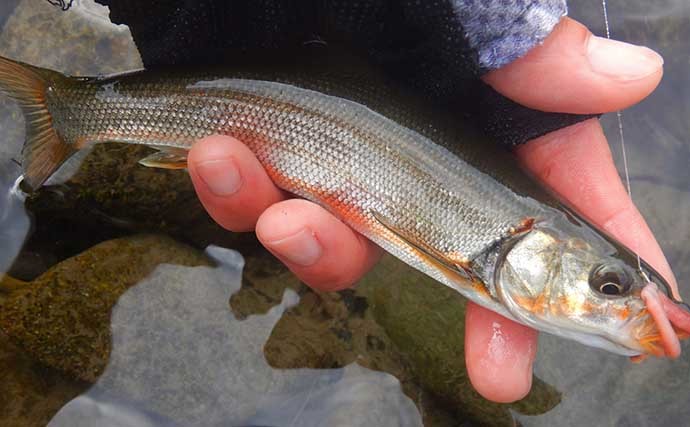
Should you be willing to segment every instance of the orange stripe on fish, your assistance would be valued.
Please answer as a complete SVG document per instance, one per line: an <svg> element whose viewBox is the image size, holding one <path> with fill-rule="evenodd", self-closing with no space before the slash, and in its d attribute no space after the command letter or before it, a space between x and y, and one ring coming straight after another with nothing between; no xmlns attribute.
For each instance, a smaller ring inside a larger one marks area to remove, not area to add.
<svg viewBox="0 0 690 427"><path fill-rule="evenodd" d="M524 218L516 227L512 227L508 230L511 235L515 235L524 233L530 231L533 227L535 223L535 218Z"/></svg>

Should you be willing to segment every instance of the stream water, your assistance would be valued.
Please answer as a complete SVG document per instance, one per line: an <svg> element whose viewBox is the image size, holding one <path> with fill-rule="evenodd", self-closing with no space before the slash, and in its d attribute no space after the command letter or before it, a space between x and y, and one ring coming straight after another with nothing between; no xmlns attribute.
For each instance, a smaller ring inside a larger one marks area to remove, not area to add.
<svg viewBox="0 0 690 427"><path fill-rule="evenodd" d="M14 278L31 281L32 289L20 295L0 291L0 395L0 425L103 425L154 426L196 425L275 426L367 425L390 426L512 425L516 421L525 426L650 425L683 426L690 416L690 350L685 343L682 357L674 361L653 359L637 366L622 357L543 334L535 367L535 390L526 400L515 405L494 405L474 394L463 371L461 331L448 339L443 321L457 329L454 318L463 302L406 289L377 286L385 278L424 280L387 259L359 289L326 296L309 291L267 257L249 237L223 237L201 212L183 220L170 211L196 212L200 209L183 174L140 175L131 159L137 155L118 147L100 153L84 177L69 180L83 158L71 163L39 199L26 201L16 185L21 170L16 162L23 139L23 121L16 105L3 97L0 108L0 273L9 271ZM690 4L687 0L608 0L612 37L653 48L665 57L665 76L660 86L646 101L623 112L632 196L660 242L678 279L682 296L690 301ZM104 74L142 67L127 27L111 25L104 7L78 0L68 14L47 6L43 0L6 0L0 3L0 54L75 75ZM605 33L600 0L571 1L569 14L599 34ZM610 113L602 118L619 170L623 170L616 116ZM93 172L105 162L116 174ZM177 193L156 191L175 181ZM93 190L93 183L104 182L105 194ZM407 314L407 318L387 309L391 305ZM108 239L106 246L85 250ZM419 298L430 300L427 311Z"/></svg>

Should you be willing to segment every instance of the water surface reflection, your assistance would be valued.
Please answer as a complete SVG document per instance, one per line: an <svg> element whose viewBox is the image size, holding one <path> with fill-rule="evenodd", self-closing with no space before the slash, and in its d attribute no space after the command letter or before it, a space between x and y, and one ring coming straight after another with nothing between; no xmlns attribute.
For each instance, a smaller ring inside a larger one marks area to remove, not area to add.
<svg viewBox="0 0 690 427"><path fill-rule="evenodd" d="M372 371L354 364L341 369L305 369L283 370L272 368L265 360L263 348L272 330L287 308L296 304L299 298L293 290L287 290L280 303L263 315L253 315L239 322L230 310L227 303L231 295L240 289L243 259L237 252L210 246L206 253L218 263L218 267L184 267L162 264L146 279L123 294L113 309L111 317L112 348L107 368L89 391L65 406L51 422L50 426L101 425L188 425L211 426L219 425L362 426L421 426L421 418L413 402L403 394L399 381L389 374Z"/></svg>

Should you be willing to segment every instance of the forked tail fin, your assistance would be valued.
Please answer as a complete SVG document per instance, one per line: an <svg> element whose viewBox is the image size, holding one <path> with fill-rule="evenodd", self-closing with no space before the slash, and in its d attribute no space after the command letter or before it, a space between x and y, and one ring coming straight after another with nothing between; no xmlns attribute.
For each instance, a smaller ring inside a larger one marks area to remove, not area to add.
<svg viewBox="0 0 690 427"><path fill-rule="evenodd" d="M53 127L53 121L46 102L46 93L50 87L50 80L55 78L68 79L58 73L31 66L0 57L0 92L4 93L17 101L23 112L26 124L26 139L22 153L22 166L24 170L24 180L32 189L36 189L66 161L76 151L62 140Z"/></svg>

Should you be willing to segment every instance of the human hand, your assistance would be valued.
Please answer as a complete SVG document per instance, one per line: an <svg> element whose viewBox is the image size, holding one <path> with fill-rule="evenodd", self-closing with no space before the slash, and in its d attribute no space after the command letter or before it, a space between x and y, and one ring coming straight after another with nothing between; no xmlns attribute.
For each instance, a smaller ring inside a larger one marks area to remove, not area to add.
<svg viewBox="0 0 690 427"><path fill-rule="evenodd" d="M201 140L190 151L188 159L189 171L200 199L212 217L222 226L233 231L255 230L260 241L304 282L317 289L330 291L346 288L355 282L376 263L382 250L320 207L305 200L293 199L275 186L251 151L240 142L230 137L213 136ZM564 19L545 42L524 57L486 76L485 80L502 94L524 105L543 110L576 113L597 113L625 108L648 95L657 86L662 74L662 59L650 50L596 38L575 21ZM532 141L516 150L523 165L593 221L631 247L675 285L670 269L654 237L625 191L614 165L602 130L597 120L588 121L556 131ZM531 388L532 367L537 345L537 332L473 304L468 304L466 318L466 362L471 381L478 392L490 400L507 402L522 398Z"/></svg>

